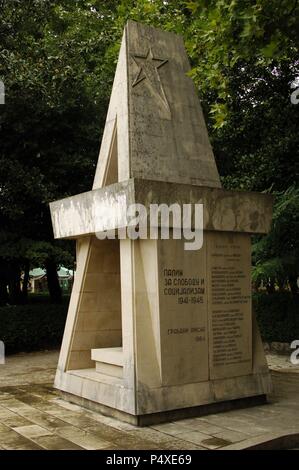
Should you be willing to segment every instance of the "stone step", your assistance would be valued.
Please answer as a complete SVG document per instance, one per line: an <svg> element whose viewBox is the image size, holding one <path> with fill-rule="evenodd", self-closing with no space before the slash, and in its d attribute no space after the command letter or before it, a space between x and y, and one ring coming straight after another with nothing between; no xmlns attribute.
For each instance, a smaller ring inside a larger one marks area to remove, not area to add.
<svg viewBox="0 0 299 470"><path fill-rule="evenodd" d="M91 359L96 362L96 372L109 376L114 377L123 378L123 351L122 347L115 347L113 348L100 348L91 350Z"/></svg>

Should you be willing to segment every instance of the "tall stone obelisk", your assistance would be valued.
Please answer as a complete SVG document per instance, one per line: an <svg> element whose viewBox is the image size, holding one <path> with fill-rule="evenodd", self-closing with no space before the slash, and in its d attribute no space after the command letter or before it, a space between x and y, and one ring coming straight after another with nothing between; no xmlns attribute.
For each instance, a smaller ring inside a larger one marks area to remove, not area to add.
<svg viewBox="0 0 299 470"><path fill-rule="evenodd" d="M142 424L219 409L224 406L263 400L271 387L268 370L258 329L252 313L251 298L251 234L266 233L271 228L272 198L264 194L226 191L222 189L201 108L194 85L187 74L190 67L181 37L129 21L124 31L94 183L92 191L51 203L51 211L55 238L77 238L77 269L55 383L68 399L137 424ZM101 239L96 235L104 231L126 227L128 205L139 202L149 209L150 204L204 204L204 245L199 251L184 250L184 239Z"/></svg>

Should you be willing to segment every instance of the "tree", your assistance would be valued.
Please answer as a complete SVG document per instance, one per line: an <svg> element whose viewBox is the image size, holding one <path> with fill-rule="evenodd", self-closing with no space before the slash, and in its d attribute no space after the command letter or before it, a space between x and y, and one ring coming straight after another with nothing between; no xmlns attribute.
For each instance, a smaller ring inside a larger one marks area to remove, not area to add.
<svg viewBox="0 0 299 470"><path fill-rule="evenodd" d="M276 194L276 202L274 208L273 224L271 232L265 237L261 238L257 238L253 246L253 261L254 265L253 272L253 279L256 285L264 284L269 292L273 292L276 283L282 291L288 286L293 294L298 294L298 286L297 281L299 269L299 248L298 244L299 230L299 216L298 212L299 202L299 189L294 186L282 192Z"/></svg>
<svg viewBox="0 0 299 470"><path fill-rule="evenodd" d="M53 238L48 205L49 201L89 189L94 171L99 145L100 133L105 121L105 110L109 93L111 64L103 61L110 38L108 31L113 18L113 2L97 2L99 8L92 8L87 1L69 1L31 0L24 2L16 0L3 0L1 6L0 41L0 75L6 86L6 105L0 108L0 132L1 136L0 165L0 181L1 261L3 268L9 263L10 269L7 274L11 279L10 285L11 301L16 303L22 296L18 289L21 269L33 264L35 258L28 258L28 245L31 253L35 251L32 247L36 246L38 252L40 243L47 243L49 256L42 261L48 272L52 297L59 298L57 282L54 278L57 266L70 252L70 248L60 249L59 256L53 256ZM13 241L15 250L9 249ZM6 295L2 283L2 295Z"/></svg>

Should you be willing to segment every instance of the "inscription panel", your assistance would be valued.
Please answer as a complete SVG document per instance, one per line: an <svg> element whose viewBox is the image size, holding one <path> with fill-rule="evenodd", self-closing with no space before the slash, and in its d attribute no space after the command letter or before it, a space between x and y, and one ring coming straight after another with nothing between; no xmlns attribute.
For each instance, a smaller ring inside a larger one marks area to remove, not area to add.
<svg viewBox="0 0 299 470"><path fill-rule="evenodd" d="M209 351L210 379L216 379L250 374L252 370L252 324L251 301L251 254L250 237L246 234L239 234L211 232L206 234L208 241L208 254L207 258L208 280Z"/></svg>
<svg viewBox="0 0 299 470"><path fill-rule="evenodd" d="M184 240L158 240L159 297L160 309L160 328L162 381L163 385L171 385L198 382L208 380L208 352L207 309L206 263L206 252L205 245L200 251L184 251Z"/></svg>

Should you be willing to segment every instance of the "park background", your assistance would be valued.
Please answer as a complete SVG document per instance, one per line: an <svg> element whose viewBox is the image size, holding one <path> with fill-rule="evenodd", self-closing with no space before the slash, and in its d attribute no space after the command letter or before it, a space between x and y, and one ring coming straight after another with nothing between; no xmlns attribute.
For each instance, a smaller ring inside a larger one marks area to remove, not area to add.
<svg viewBox="0 0 299 470"><path fill-rule="evenodd" d="M223 187L229 189L264 192L273 194L275 199L272 229L267 236L253 238L252 261L253 301L264 342L288 342L299 338L298 282L299 268L299 184L298 131L299 105L289 98L299 86L299 3L295 0L198 0L194 1L168 0L123 0L115 1L80 0L0 0L0 78L5 85L5 104L0 107L0 339L4 341L8 353L58 347L61 341L69 299L68 289L62 289L57 272L62 269L75 270L74 242L54 241L48 202L91 189L124 25L128 18L183 35L191 66L191 76L198 90ZM39 294L29 292L30 273L36 268L43 269L47 280L46 290Z"/></svg>

